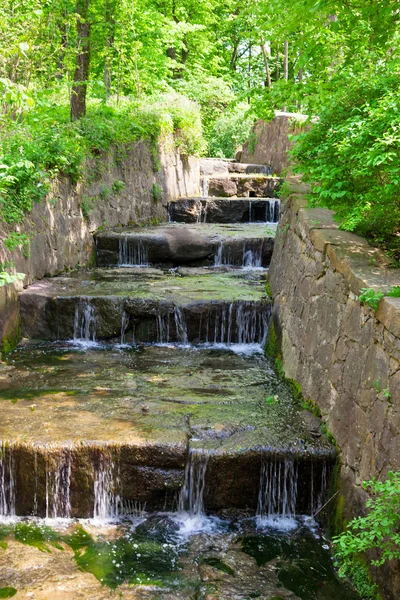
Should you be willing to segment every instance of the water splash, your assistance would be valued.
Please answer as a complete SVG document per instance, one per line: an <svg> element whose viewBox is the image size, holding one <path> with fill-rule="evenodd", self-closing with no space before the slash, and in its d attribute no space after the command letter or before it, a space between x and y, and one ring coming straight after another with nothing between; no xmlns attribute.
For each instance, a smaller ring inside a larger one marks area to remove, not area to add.
<svg viewBox="0 0 400 600"><path fill-rule="evenodd" d="M0 517L12 517L16 515L15 496L15 471L14 458L12 448L2 442L0 453Z"/></svg>
<svg viewBox="0 0 400 600"><path fill-rule="evenodd" d="M296 461L292 459L284 458L276 460L264 462L261 467L257 514L258 520L262 523L265 518L289 518L295 516L298 486L298 466Z"/></svg>
<svg viewBox="0 0 400 600"><path fill-rule="evenodd" d="M77 300L75 306L74 329L73 337L74 341L87 342L96 342L96 322L95 307L90 304L90 299L82 297Z"/></svg>
<svg viewBox="0 0 400 600"><path fill-rule="evenodd" d="M72 453L71 447L58 450L46 452L46 519L69 518L71 515L70 491L71 487Z"/></svg>
<svg viewBox="0 0 400 600"><path fill-rule="evenodd" d="M149 267L148 252L148 247L145 240L140 237L134 237L124 236L119 239L119 261L118 266L121 267L130 266L145 267Z"/></svg>

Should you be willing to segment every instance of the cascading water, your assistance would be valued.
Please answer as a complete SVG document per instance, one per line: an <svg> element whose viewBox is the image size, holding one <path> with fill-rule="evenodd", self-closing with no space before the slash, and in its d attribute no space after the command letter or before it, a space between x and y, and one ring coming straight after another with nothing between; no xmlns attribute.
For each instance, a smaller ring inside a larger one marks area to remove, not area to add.
<svg viewBox="0 0 400 600"><path fill-rule="evenodd" d="M83 297L76 301L75 307L74 330L73 338L75 341L94 342L96 341L96 324L95 307L90 304L90 299Z"/></svg>
<svg viewBox="0 0 400 600"><path fill-rule="evenodd" d="M170 311L159 313L156 320L157 328L157 338L156 343L161 344L165 343L168 344L174 341L181 344L188 345L188 336L187 325L184 313L180 307L174 306L172 312Z"/></svg>
<svg viewBox="0 0 400 600"><path fill-rule="evenodd" d="M266 212L265 221L271 223L277 223L279 222L280 214L280 200L278 199L272 199L267 203L266 204Z"/></svg>
<svg viewBox="0 0 400 600"><path fill-rule="evenodd" d="M0 451L0 517L10 517L15 516L16 512L15 501L15 485L14 464L12 448L3 444L2 445Z"/></svg>
<svg viewBox="0 0 400 600"><path fill-rule="evenodd" d="M273 223L278 223L280 216L280 199L270 199L262 202L259 200L249 201L249 222L254 223L258 222Z"/></svg>
<svg viewBox="0 0 400 600"><path fill-rule="evenodd" d="M214 267L229 266L239 266L243 268L262 268L263 256L263 239L256 239L252 240L243 241L242 252L236 252L235 254L230 244L227 244L221 241L218 246L214 256Z"/></svg>
<svg viewBox="0 0 400 600"><path fill-rule="evenodd" d="M200 342L229 345L236 344L245 345L264 344L267 335L271 309L269 305L257 305L250 301L226 303L222 307L216 306L213 311L211 307L207 314L205 321L201 320L199 328L199 338Z"/></svg>
<svg viewBox="0 0 400 600"><path fill-rule="evenodd" d="M71 487L72 453L70 448L62 448L64 449L46 452L46 518L69 518L71 515L70 491Z"/></svg>
<svg viewBox="0 0 400 600"><path fill-rule="evenodd" d="M105 520L118 517L120 510L120 497L118 492L119 486L119 465L116 465L111 453L104 450L98 452L97 460L93 467L94 471L94 499L93 516L95 520Z"/></svg>
<svg viewBox="0 0 400 600"><path fill-rule="evenodd" d="M259 520L272 517L291 517L295 515L298 486L298 466L296 461L292 459L284 458L283 459L264 462L261 467L259 495L258 499L257 516Z"/></svg>
<svg viewBox="0 0 400 600"><path fill-rule="evenodd" d="M122 267L127 266L134 266L147 267L149 266L148 253L148 246L143 238L130 238L129 236L125 236L119 239L119 261L118 266Z"/></svg>
<svg viewBox="0 0 400 600"><path fill-rule="evenodd" d="M125 310L123 310L121 320L121 326L120 345L122 346L126 344L125 339L126 333L128 329L130 321L129 315L127 314Z"/></svg>
<svg viewBox="0 0 400 600"><path fill-rule="evenodd" d="M242 266L245 268L262 268L262 258L263 244L263 240L256 240L252 243L248 243L244 244L243 251L243 257Z"/></svg>
<svg viewBox="0 0 400 600"><path fill-rule="evenodd" d="M188 460L185 470L185 475L184 484L181 491L179 501L179 511L188 513L190 515L198 517L204 515L204 496L206 475L209 459L209 455L205 450L199 449L191 449L189 453Z"/></svg>

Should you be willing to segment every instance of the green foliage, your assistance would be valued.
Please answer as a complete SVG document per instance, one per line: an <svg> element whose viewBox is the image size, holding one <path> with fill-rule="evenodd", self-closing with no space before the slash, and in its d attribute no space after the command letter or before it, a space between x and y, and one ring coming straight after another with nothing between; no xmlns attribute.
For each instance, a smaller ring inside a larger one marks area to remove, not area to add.
<svg viewBox="0 0 400 600"><path fill-rule="evenodd" d="M115 180L112 185L112 189L113 193L117 194L125 189L126 185L124 181L120 180Z"/></svg>
<svg viewBox="0 0 400 600"><path fill-rule="evenodd" d="M255 119L248 114L248 106L240 104L223 112L211 125L208 139L209 155L216 157L234 157L240 146L246 141L250 134Z"/></svg>
<svg viewBox="0 0 400 600"><path fill-rule="evenodd" d="M69 122L67 106L59 105L48 99L42 99L18 121L7 119L3 125L0 149L0 219L12 225L22 222L27 212L31 211L34 203L39 201L49 192L52 179L58 175L69 176L74 182L83 176L85 159L108 152L113 147L122 148L141 139L148 140L153 143L165 140L169 135L183 154L197 154L204 146L198 105L174 93L148 99L145 103L125 102L116 107L90 104L87 116L76 123ZM86 217L92 208L93 201L84 201L83 210ZM100 197L105 200L112 192L104 185L100 192ZM13 233L8 238L10 244L16 246L17 234ZM114 182L112 191L122 190L125 184Z"/></svg>
<svg viewBox="0 0 400 600"><path fill-rule="evenodd" d="M5 588L0 588L0 598L10 598L16 595L18 590L12 587L3 587Z"/></svg>
<svg viewBox="0 0 400 600"><path fill-rule="evenodd" d="M381 600L377 585L372 582L371 579L366 562L359 557L352 557L338 562L336 566L339 566L339 576L348 578L360 595L363 600Z"/></svg>
<svg viewBox="0 0 400 600"><path fill-rule="evenodd" d="M395 286L391 288L385 295L391 297L400 297L400 286Z"/></svg>
<svg viewBox="0 0 400 600"><path fill-rule="evenodd" d="M360 302L365 304L374 310L377 310L380 300L384 297L384 293L380 291L375 290L372 288L361 288L361 293L359 297Z"/></svg>
<svg viewBox="0 0 400 600"><path fill-rule="evenodd" d="M0 287L9 284L16 282L18 280L22 280L26 277L24 273L18 273L12 274L12 275L5 271L0 271Z"/></svg>
<svg viewBox="0 0 400 600"><path fill-rule="evenodd" d="M152 190L153 201L156 203L160 203L162 201L163 195L163 191L162 187L158 184L157 183L153 183Z"/></svg>
<svg viewBox="0 0 400 600"><path fill-rule="evenodd" d="M400 95L398 88L398 75L377 70L356 78L348 75L343 82L346 86L341 85L321 112L319 121L313 125L310 131L299 136L293 154L298 164L297 169L305 174L306 179L314 183L312 201L313 205L321 205L334 210L340 220L340 227L367 237L372 243L383 247L395 258L400 258L400 238L397 234L400 222L400 204L398 200L400 192Z"/></svg>
<svg viewBox="0 0 400 600"><path fill-rule="evenodd" d="M97 200L97 196L93 196L83 195L81 202L81 207L83 216L87 219L94 208Z"/></svg>
<svg viewBox="0 0 400 600"><path fill-rule="evenodd" d="M267 396L265 400L267 405L274 405L279 404L279 397L278 395L270 396L272 395L268 396Z"/></svg>
<svg viewBox="0 0 400 600"><path fill-rule="evenodd" d="M378 557L371 562L379 566L390 560L400 558L400 534L399 530L400 520L400 473L388 472L388 479L384 482L380 482L375 479L363 483L363 487L373 496L366 501L367 515L362 517L357 517L350 522L346 531L334 539L335 546L337 555L344 565L349 558L372 550L376 551Z"/></svg>
<svg viewBox="0 0 400 600"><path fill-rule="evenodd" d="M11 251L19 247L24 247L29 245L29 239L26 234L22 234L15 232L11 232L7 238L4 238L3 242L7 249Z"/></svg>

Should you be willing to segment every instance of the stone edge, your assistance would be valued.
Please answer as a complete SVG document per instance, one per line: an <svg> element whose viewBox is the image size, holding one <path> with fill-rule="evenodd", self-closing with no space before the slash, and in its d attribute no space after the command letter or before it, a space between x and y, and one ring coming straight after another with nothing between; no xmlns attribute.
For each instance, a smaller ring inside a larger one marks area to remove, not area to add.
<svg viewBox="0 0 400 600"><path fill-rule="evenodd" d="M367 240L350 232L339 230L338 225L334 218L334 212L328 209L308 207L307 193L310 188L297 177L290 177L287 181L290 195L283 201L290 203L291 210L298 218L297 232L304 239L308 238L317 251L327 256L335 270L342 274L350 290L358 298L361 288L372 288L378 291L386 291L393 286L400 286L400 269L390 268L391 261L382 251L369 245ZM384 297L379 303L375 316L393 336L400 338L400 298Z"/></svg>

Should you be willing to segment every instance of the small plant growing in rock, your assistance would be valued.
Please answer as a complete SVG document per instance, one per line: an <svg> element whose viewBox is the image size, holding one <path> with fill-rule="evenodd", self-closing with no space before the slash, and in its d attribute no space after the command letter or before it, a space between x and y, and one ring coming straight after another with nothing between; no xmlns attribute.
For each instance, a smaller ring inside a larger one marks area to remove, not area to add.
<svg viewBox="0 0 400 600"><path fill-rule="evenodd" d="M386 295L390 297L400 297L400 286L393 286Z"/></svg>
<svg viewBox="0 0 400 600"><path fill-rule="evenodd" d="M112 185L112 191L116 194L117 194L125 189L126 185L124 181L118 179L114 181Z"/></svg>
<svg viewBox="0 0 400 600"><path fill-rule="evenodd" d="M17 273L13 275L12 275L5 271L0 271L0 287L1 287L8 284L13 283L18 280L22 280L26 277L24 273Z"/></svg>
<svg viewBox="0 0 400 600"><path fill-rule="evenodd" d="M152 189L152 193L153 199L155 203L158 203L162 201L163 192L162 188L159 184L155 183L153 183Z"/></svg>
<svg viewBox="0 0 400 600"><path fill-rule="evenodd" d="M384 297L384 293L380 291L377 291L372 288L361 288L361 293L359 297L360 302L367 305L369 307L374 310L377 310L380 300Z"/></svg>
<svg viewBox="0 0 400 600"><path fill-rule="evenodd" d="M266 397L266 403L269 405L274 405L279 404L279 396L277 395L271 395Z"/></svg>

